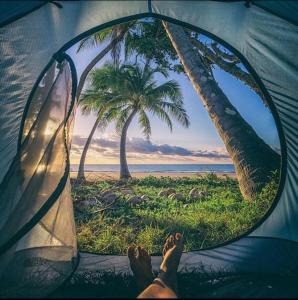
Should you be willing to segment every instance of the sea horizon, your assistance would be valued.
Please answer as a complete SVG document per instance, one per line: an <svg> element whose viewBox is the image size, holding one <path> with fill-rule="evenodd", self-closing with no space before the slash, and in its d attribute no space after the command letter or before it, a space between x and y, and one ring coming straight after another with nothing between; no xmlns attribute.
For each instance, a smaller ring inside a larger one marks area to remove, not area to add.
<svg viewBox="0 0 298 300"><path fill-rule="evenodd" d="M235 169L233 164L129 164L129 169L131 173L139 173L137 172L146 173L207 173L235 173ZM120 172L120 164L85 164L85 171L90 172ZM79 164L71 164L69 169L73 172L77 172Z"/></svg>

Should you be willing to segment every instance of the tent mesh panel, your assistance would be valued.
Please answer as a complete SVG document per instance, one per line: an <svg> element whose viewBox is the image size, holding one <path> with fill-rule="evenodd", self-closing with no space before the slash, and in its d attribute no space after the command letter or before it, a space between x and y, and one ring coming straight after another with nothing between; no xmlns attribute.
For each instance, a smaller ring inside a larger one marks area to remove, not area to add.
<svg viewBox="0 0 298 300"><path fill-rule="evenodd" d="M73 117L73 110L72 80L71 71L68 61L58 64L54 63L48 70L35 90L28 110L23 133L21 151L14 161L8 175L5 179L5 188L0 196L0 208L2 215L0 222L0 246L4 245L27 224L31 222L33 218L46 202L56 189L69 164L68 156ZM12 297L32 297L48 294L66 279L75 267L77 254L75 228L72 203L70 196L70 183L68 178L66 185L62 189L55 203L33 228L4 253L0 257L0 268L1 280L0 295Z"/></svg>

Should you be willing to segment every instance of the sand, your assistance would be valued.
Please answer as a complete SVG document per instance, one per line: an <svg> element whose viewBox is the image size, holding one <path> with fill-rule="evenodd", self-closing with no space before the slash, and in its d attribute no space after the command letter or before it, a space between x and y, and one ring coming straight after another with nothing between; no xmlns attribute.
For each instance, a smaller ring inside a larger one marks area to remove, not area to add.
<svg viewBox="0 0 298 300"><path fill-rule="evenodd" d="M152 173L144 172L135 172L130 174L133 176L131 177L136 178L143 178L151 175L157 177L168 176L173 178L190 177L207 174L208 173L201 173L195 172L191 173L185 172L176 172L178 173L171 172L150 172ZM115 180L119 179L119 173L117 172L85 172L85 174L86 180L91 181L113 180ZM216 175L220 177L224 177L227 176L232 178L236 178L236 174L234 173L223 173L217 172ZM77 172L70 172L70 178L71 178L75 179L77 176Z"/></svg>

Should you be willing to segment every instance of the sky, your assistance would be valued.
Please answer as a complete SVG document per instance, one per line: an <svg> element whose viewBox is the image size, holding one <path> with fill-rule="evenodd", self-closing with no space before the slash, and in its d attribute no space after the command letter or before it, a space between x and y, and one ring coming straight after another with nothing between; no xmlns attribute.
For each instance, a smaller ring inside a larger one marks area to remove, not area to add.
<svg viewBox="0 0 298 300"><path fill-rule="evenodd" d="M152 129L150 141L146 140L138 126L136 117L129 127L127 137L127 162L133 164L220 164L232 163L222 141L218 134L199 97L193 88L186 75L170 72L169 78L165 79L160 75L155 78L160 84L166 80L177 80L180 86L184 101L184 106L190 118L190 127L185 129L175 121L172 133L162 121L151 115L150 118ZM264 105L258 96L240 81L220 69L216 68L214 72L215 79L221 88L241 115L272 148L280 149L278 134L272 114ZM97 130L87 155L86 164L119 164L119 143L120 137L116 132L113 122L103 131ZM75 120L71 153L71 164L78 164L83 147L95 121L95 115L83 116L78 108ZM68 51L76 66L78 78L85 67L104 45L97 48L92 48L76 53L77 45L73 45ZM112 58L107 54L104 59L95 66L99 67Z"/></svg>

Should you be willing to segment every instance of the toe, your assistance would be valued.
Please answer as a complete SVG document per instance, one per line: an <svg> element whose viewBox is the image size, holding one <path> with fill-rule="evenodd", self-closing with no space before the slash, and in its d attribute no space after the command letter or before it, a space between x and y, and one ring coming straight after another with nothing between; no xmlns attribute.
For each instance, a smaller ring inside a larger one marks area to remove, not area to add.
<svg viewBox="0 0 298 300"><path fill-rule="evenodd" d="M169 249L170 247L168 242L167 240L163 247L163 252L162 250L163 256L164 256Z"/></svg>
<svg viewBox="0 0 298 300"><path fill-rule="evenodd" d="M178 246L183 246L183 237L181 233L176 233L175 236L175 244Z"/></svg>
<svg viewBox="0 0 298 300"><path fill-rule="evenodd" d="M148 252L143 248L143 256L146 261L151 260L151 258Z"/></svg>
<svg viewBox="0 0 298 300"><path fill-rule="evenodd" d="M174 245L174 237L172 234L168 239L167 241L168 243L169 248L172 248Z"/></svg>
<svg viewBox="0 0 298 300"><path fill-rule="evenodd" d="M175 233L177 234L174 234L174 243L177 244L181 238L183 236L179 233Z"/></svg>
<svg viewBox="0 0 298 300"><path fill-rule="evenodd" d="M165 245L162 251L162 254L164 257L167 251L167 248L166 250Z"/></svg>
<svg viewBox="0 0 298 300"><path fill-rule="evenodd" d="M140 256L143 260L145 258L146 254L146 252L144 248L142 246L140 249Z"/></svg>
<svg viewBox="0 0 298 300"><path fill-rule="evenodd" d="M165 248L165 252L166 251L170 248L169 243L167 240L163 247L164 250Z"/></svg>
<svg viewBox="0 0 298 300"><path fill-rule="evenodd" d="M135 247L132 245L130 245L127 250L128 258L132 261L134 261L136 259L135 254Z"/></svg>
<svg viewBox="0 0 298 300"><path fill-rule="evenodd" d="M175 239L178 240L182 237L181 233L176 233L175 235Z"/></svg>
<svg viewBox="0 0 298 300"><path fill-rule="evenodd" d="M168 238L167 239L163 247L163 250L162 253L164 257L166 253L170 248L174 247L173 246L173 242L171 240L171 236Z"/></svg>
<svg viewBox="0 0 298 300"><path fill-rule="evenodd" d="M137 258L142 258L142 249L139 245L137 248L138 252Z"/></svg>

